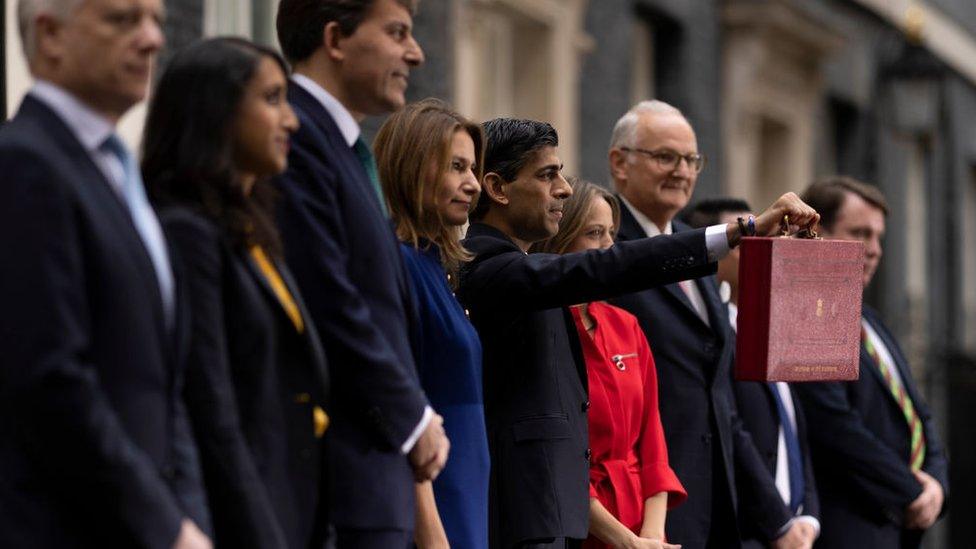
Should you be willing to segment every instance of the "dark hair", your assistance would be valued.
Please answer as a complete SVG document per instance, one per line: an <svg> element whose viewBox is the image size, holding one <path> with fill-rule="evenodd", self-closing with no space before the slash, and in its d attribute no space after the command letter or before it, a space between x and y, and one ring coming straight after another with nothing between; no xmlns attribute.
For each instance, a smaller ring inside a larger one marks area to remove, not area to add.
<svg viewBox="0 0 976 549"><path fill-rule="evenodd" d="M276 27L279 43L286 58L293 63L306 60L322 46L324 28L329 23L335 21L343 35L348 36L352 35L368 14L377 0L280 0L276 18ZM414 14L419 0L395 0Z"/></svg>
<svg viewBox="0 0 976 549"><path fill-rule="evenodd" d="M845 200L847 193L852 193L883 212L886 217L889 211L886 199L878 188L850 177L837 175L824 178L813 183L803 192L801 199L816 210L821 216L820 225L828 230L833 228L837 215Z"/></svg>
<svg viewBox="0 0 976 549"><path fill-rule="evenodd" d="M555 129L548 123L524 119L498 118L483 123L486 145L484 160L484 174L495 173L507 182L514 181L525 164L530 161L538 150L548 146L558 146L558 135ZM480 220L487 212L491 201L487 193L483 192L475 209L470 216L473 220Z"/></svg>
<svg viewBox="0 0 976 549"><path fill-rule="evenodd" d="M731 197L717 197L715 198L707 198L699 201L682 214L681 219L687 224L696 228L707 227L721 223L721 215L728 213L751 212L752 208L745 200Z"/></svg>
<svg viewBox="0 0 976 549"><path fill-rule="evenodd" d="M262 245L271 254L280 255L281 246L273 221L273 190L268 181L257 181L248 196L238 176L233 154L233 128L242 98L261 61L266 58L272 59L286 72L285 61L275 51L239 38L222 37L200 41L177 53L161 76L149 108L144 134L142 171L150 197L159 205L176 204L189 206L215 221L237 246Z"/></svg>

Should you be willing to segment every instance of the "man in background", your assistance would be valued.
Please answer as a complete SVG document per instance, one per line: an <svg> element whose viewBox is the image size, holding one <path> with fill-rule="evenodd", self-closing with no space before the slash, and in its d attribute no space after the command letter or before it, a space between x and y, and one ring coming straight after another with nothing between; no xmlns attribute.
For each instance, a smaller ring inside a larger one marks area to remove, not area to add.
<svg viewBox="0 0 976 549"><path fill-rule="evenodd" d="M803 534L802 539L809 545L815 540L820 531L819 505L807 440L805 419L796 397L789 384L782 382L766 383L733 380L732 386L739 415L752 439L784 504L788 506ZM685 212L682 217L692 227L708 226L717 223L737 223L739 218L747 219L751 211L749 204L740 199L720 197L701 200ZM721 298L727 304L732 331L737 330L739 249L737 248L720 261L717 276ZM762 515L767 512L761 502L748 503L747 494L741 494L741 507L739 523L743 546L759 548L768 546L759 526Z"/></svg>
<svg viewBox="0 0 976 549"><path fill-rule="evenodd" d="M822 508L822 533L817 546L833 549L862 549L867 547L918 548L925 531L944 513L948 487L947 460L932 417L916 385L903 351L876 311L864 304L862 311L862 338L859 380L851 382L797 384L796 388L809 422L809 434ZM820 234L825 238L862 241L866 247L862 286L868 287L881 260L888 208L884 195L875 187L848 177L832 177L813 184L802 195L821 212Z"/></svg>

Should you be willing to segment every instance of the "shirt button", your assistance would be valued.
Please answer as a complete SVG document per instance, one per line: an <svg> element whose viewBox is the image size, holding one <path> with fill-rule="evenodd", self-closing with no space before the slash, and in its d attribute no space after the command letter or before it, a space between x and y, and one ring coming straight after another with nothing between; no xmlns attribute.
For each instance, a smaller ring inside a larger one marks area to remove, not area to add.
<svg viewBox="0 0 976 549"><path fill-rule="evenodd" d="M587 448L585 452L585 459L589 461L591 459L592 453L591 449L589 448Z"/></svg>
<svg viewBox="0 0 976 549"><path fill-rule="evenodd" d="M588 411L591 405L589 400L587 400L582 403L581 408L584 413Z"/></svg>

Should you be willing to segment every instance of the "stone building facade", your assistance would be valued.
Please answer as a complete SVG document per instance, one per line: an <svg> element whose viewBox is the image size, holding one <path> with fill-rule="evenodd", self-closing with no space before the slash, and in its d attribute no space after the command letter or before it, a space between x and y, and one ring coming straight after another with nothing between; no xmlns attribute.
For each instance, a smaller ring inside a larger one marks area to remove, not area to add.
<svg viewBox="0 0 976 549"><path fill-rule="evenodd" d="M567 172L607 184L606 149L613 123L633 102L654 96L682 108L698 132L699 146L708 159L695 196L727 194L748 198L756 207L789 190L798 191L818 175L847 173L880 186L892 205L882 267L867 299L885 315L909 350L917 376L942 425L952 455L952 515L927 542L928 547L964 547L976 536L976 522L962 518L976 508L976 440L969 422L976 414L976 2L971 0L422 0L415 31L427 54L427 63L413 75L410 97L443 97L471 117L520 116L549 120L558 128ZM169 48L179 47L202 35L238 34L274 45L273 15L277 0L167 0ZM5 1L4 86L7 112L14 110L28 84L17 41L14 0ZM136 109L125 127L130 142L137 143L142 110ZM369 120L367 134L381 121Z"/></svg>

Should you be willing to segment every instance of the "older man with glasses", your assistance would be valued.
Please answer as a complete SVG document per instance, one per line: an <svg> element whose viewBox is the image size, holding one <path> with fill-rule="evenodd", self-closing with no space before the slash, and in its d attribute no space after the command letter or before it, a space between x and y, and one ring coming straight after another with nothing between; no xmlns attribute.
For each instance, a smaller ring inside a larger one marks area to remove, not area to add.
<svg viewBox="0 0 976 549"><path fill-rule="evenodd" d="M758 527L771 547L811 547L816 531L807 521L795 520L795 514L785 505L748 432L742 428L733 403L729 372L734 359L734 337L713 275L630 294L614 302L637 316L652 348L658 368L661 415L672 465L690 495L686 503L668 514L666 538L687 548L740 548L739 521ZM661 101L645 101L632 108L615 125L609 153L610 172L623 206L619 240L625 241L693 230L672 218L687 205L706 159L698 152L696 135L681 111Z"/></svg>

